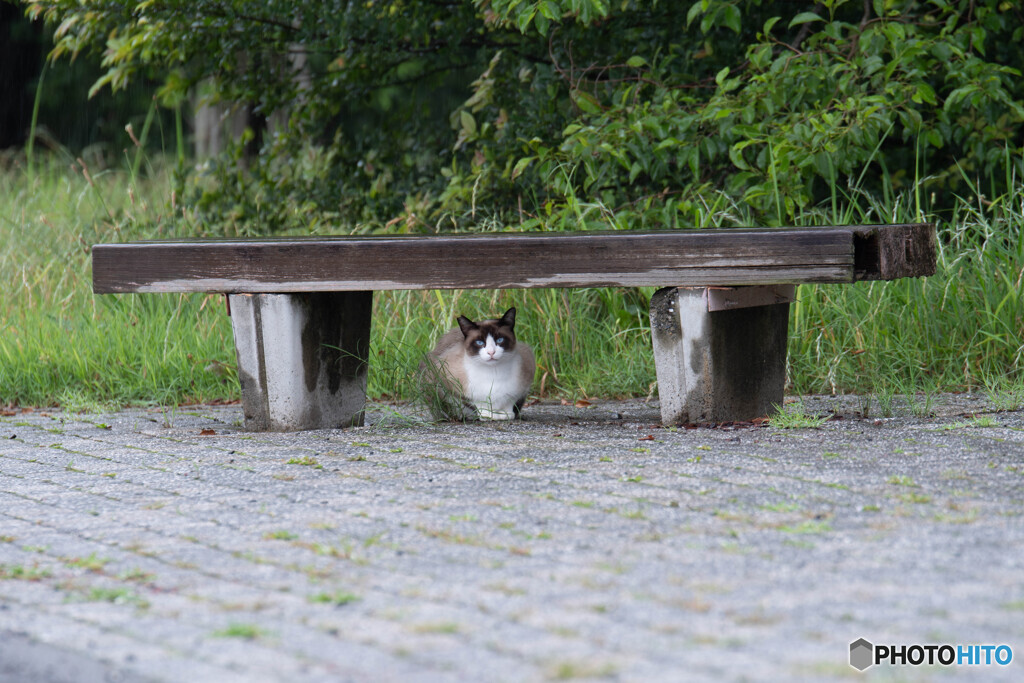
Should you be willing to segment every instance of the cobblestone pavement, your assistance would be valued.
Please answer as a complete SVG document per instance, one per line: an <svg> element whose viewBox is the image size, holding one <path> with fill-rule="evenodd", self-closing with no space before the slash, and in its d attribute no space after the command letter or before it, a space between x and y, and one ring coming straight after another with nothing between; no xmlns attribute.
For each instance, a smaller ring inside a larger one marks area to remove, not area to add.
<svg viewBox="0 0 1024 683"><path fill-rule="evenodd" d="M93 414L5 411L0 423L0 680L240 681L849 680L1024 680L1024 412L1001 412L990 402L963 394L888 406L898 417L858 418L859 399L806 398L802 410L811 414L839 413L819 428L756 426L660 429L656 405L637 402L528 406L517 424L429 425L400 410L375 405L368 428L291 434L246 433L238 406L206 406ZM848 665L849 643L862 637L876 644L1007 644L1015 656L1008 666L873 667L862 675Z"/></svg>

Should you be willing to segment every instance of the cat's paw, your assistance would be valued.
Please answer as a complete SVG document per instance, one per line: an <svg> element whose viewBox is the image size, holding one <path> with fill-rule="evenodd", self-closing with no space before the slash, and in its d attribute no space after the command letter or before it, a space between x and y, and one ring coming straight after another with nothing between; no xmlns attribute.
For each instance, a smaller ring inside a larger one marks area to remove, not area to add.
<svg viewBox="0 0 1024 683"><path fill-rule="evenodd" d="M478 411L481 420L496 420L509 421L514 419L515 415L514 411L497 411L486 408L480 408Z"/></svg>

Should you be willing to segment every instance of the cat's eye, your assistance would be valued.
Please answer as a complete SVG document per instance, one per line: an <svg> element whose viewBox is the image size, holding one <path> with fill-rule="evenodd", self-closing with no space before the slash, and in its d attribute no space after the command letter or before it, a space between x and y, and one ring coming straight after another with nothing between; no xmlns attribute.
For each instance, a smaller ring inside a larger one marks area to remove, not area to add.
<svg viewBox="0 0 1024 683"><path fill-rule="evenodd" d="M500 345L501 344L505 342L505 338L504 337L500 337L496 339L496 343Z"/></svg>
<svg viewBox="0 0 1024 683"><path fill-rule="evenodd" d="M478 347L484 347L486 343L482 340L475 340L474 345Z"/></svg>

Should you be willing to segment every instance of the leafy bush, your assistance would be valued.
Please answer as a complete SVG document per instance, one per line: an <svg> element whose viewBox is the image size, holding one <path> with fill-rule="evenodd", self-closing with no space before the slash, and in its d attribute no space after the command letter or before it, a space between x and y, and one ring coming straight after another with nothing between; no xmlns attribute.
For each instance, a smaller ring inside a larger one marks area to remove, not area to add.
<svg viewBox="0 0 1024 683"><path fill-rule="evenodd" d="M164 70L163 101L177 103L200 84L213 84L212 98L251 105L258 124L226 155L191 175L188 196L196 219L232 232L337 229L338 223L409 230L484 229L514 224L535 228L631 228L729 223L732 206L763 224L786 223L806 207L831 198L834 210L852 192L906 187L928 174L939 204L949 206L965 175L997 194L1009 188L1012 169L1020 168L1024 94L1021 3L1010 1L829 0L802 5L764 0L699 0L691 4L654 0L401 0L396 2L192 0L25 0L30 13L58 24L56 55L101 52L106 72L93 88L121 88L145 71Z"/></svg>

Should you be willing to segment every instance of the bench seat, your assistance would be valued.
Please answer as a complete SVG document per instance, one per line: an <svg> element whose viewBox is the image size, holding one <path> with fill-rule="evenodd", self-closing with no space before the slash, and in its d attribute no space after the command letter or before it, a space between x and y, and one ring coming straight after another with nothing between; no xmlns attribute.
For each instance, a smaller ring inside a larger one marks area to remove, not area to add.
<svg viewBox="0 0 1024 683"><path fill-rule="evenodd" d="M402 235L147 241L92 246L94 293L213 292L228 294L247 426L255 430L283 430L339 427L362 423L373 290L456 289L635 287L659 287L651 302L651 324L663 419L667 424L744 420L763 415L782 402L788 309L795 285L805 283L844 283L931 275L937 266L934 225L912 224L764 229L499 233L444 235Z"/></svg>

